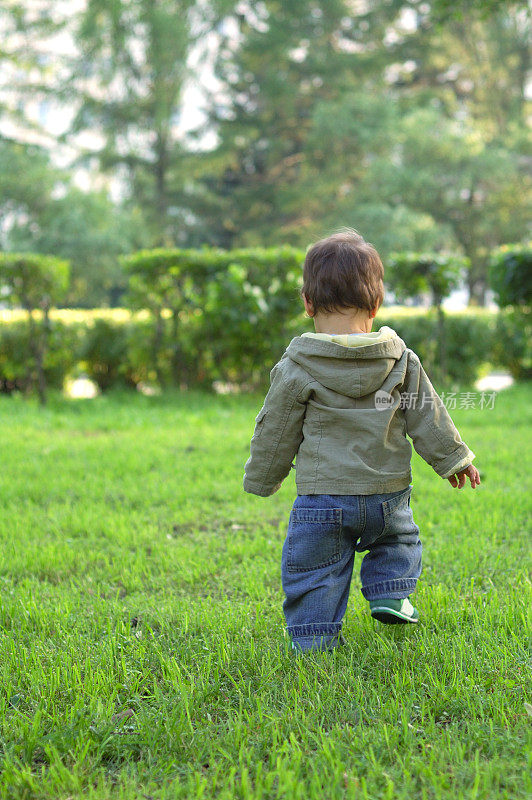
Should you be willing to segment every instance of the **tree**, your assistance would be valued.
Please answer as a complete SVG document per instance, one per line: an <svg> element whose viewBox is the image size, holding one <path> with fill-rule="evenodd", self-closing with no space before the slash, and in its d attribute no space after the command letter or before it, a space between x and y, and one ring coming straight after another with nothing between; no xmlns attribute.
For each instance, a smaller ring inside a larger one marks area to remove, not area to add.
<svg viewBox="0 0 532 800"><path fill-rule="evenodd" d="M508 306L529 310L532 303L532 242L521 245L506 245L493 252L490 259L490 283L496 294L496 300L501 307Z"/></svg>
<svg viewBox="0 0 532 800"><path fill-rule="evenodd" d="M120 179L131 204L141 209L145 222L144 245L169 245L184 239L187 219L188 163L183 135L178 131L183 87L188 74L187 59L196 37L206 35L197 4L190 0L89 0L77 26L76 39L80 54L72 63L68 84L63 91L63 97L78 107L68 138L74 141L77 134L88 131L101 141L86 154L86 162L96 161L101 170Z"/></svg>
<svg viewBox="0 0 532 800"><path fill-rule="evenodd" d="M36 376L37 389L40 401L44 405L46 401L46 381L44 367L44 362L47 350L50 330L49 312L51 307L61 300L68 286L69 274L69 266L68 262L55 258L32 253L0 253L0 284L9 303L13 305L21 305L28 313L29 339L33 357ZM35 311L40 312L40 320L33 315Z"/></svg>
<svg viewBox="0 0 532 800"><path fill-rule="evenodd" d="M54 249L72 258L75 292L90 270L107 288L114 280L110 261L131 241L131 246L251 246L287 242L298 246L344 223L356 228L377 245L383 256L400 249L419 251L461 250L472 261L467 280L472 302L483 302L487 284L487 251L503 242L522 240L530 202L530 148L526 131L530 19L522 2L463 0L452 6L445 0L422 3L411 0L327 0L202 1L140 0L88 0L79 11L63 14L53 0L39 0L39 15L33 6L8 2L0 11L10 37L0 57L20 73L12 97L47 96L77 111L63 141L81 147L80 133L91 136L79 161L122 194L114 227L103 194L86 201L65 184L66 200L55 205L55 216L40 215L47 230L34 228L37 214L16 230L22 248ZM192 136L184 136L179 124L189 56L210 31L217 31L216 88L212 89L205 128L216 131L218 143L211 152L194 152ZM73 35L75 54L39 64L41 37L50 45L58 29ZM83 207L94 228L95 247L83 236L82 215L74 209ZM19 189L37 204L41 186L29 181ZM67 248L79 240L80 259Z"/></svg>
<svg viewBox="0 0 532 800"><path fill-rule="evenodd" d="M444 253L397 253L390 256L389 260L390 272L388 276L388 280L397 297L401 300L413 297L424 292L430 292L432 304L436 311L438 322L438 364L440 377L444 382L447 377L445 319L442 302L459 283L463 273L468 264L468 260Z"/></svg>
<svg viewBox="0 0 532 800"><path fill-rule="evenodd" d="M481 19L488 19L493 13L512 11L516 9L523 10L528 10L528 3L524 0L457 0L432 0L431 4L431 16L435 23L442 25L449 22L449 20L461 20L465 14L470 15L473 11Z"/></svg>
<svg viewBox="0 0 532 800"><path fill-rule="evenodd" d="M385 258L392 250L422 250L461 249L471 262L466 281L472 302L483 303L487 286L487 263L490 250L503 242L519 240L527 230L532 183L527 168L530 150L525 132L524 78L526 22L515 14L486 21L470 15L471 31L463 21L441 31L432 26L429 6L422 12L416 8L417 20L410 33L403 32L389 49L387 86L369 98L350 93L333 102L319 101L313 115L313 127L308 137L307 194L315 187L323 208L322 225L329 229L346 220L373 241ZM489 61L481 61L481 53L492 55ZM473 30L476 42L469 43Z"/></svg>
<svg viewBox="0 0 532 800"><path fill-rule="evenodd" d="M0 140L0 245L3 250L36 252L57 256L70 262L72 266L69 289L63 300L69 304L91 306L107 303L125 285L118 261L118 255L140 244L132 215L127 213L117 204L113 204L105 192L84 192L72 185L70 174L51 165L48 151L38 146Z"/></svg>
<svg viewBox="0 0 532 800"><path fill-rule="evenodd" d="M496 143L486 144L476 129L469 124L453 122L434 109L420 109L403 118L399 131L400 153L399 164L382 161L374 165L373 170L381 187L381 196L392 200L396 196L411 209L428 214L440 226L447 229L451 239L471 262L467 277L471 300L483 302L487 285L489 252L505 241L519 240L525 231L532 186L531 178L521 171L519 155Z"/></svg>
<svg viewBox="0 0 532 800"><path fill-rule="evenodd" d="M503 246L492 254L490 265L490 278L500 309L497 320L494 354L500 364L505 365L516 379L530 379L532 375L532 329L531 316L532 292L532 244L530 241L522 245L511 245Z"/></svg>
<svg viewBox="0 0 532 800"><path fill-rule="evenodd" d="M520 2L489 2L491 14L482 14L479 3L460 3L443 25L434 23L443 2L417 9L416 30L398 42L395 54L393 89L405 121L403 130L405 159L402 172L405 179L409 168L413 179L404 201L415 209L428 208L438 222L445 222L471 261L468 283L471 302L483 304L488 283L487 251L507 241L518 241L526 234L531 198L530 164L532 155L527 130L527 109L526 90L530 65L531 17ZM443 200L439 213L429 199L440 176L443 190L450 179L456 184L454 209ZM430 185L428 205L424 203L423 182L415 177L419 166Z"/></svg>
<svg viewBox="0 0 532 800"><path fill-rule="evenodd" d="M487 284L487 254L490 247L522 238L530 197L530 182L525 170L530 160L524 125L528 22L516 3L486 19L474 5L443 28L437 24L437 10L430 4L377 2L356 10L348 3L266 3L257 8L241 3L237 42L232 31L221 42L216 74L225 89L225 102L217 92L209 121L216 126L221 140L215 152L204 156L205 197L220 244L263 243L279 238L303 245L312 235L347 223L360 230L386 254L398 249L439 249L450 245L462 250L472 263L467 278L472 302L483 302ZM411 15L406 27L404 13Z"/></svg>
<svg viewBox="0 0 532 800"><path fill-rule="evenodd" d="M332 2L267 0L261 4L239 3L235 12L224 21L215 68L219 86L212 95L207 123L217 131L219 142L214 151L203 155L202 181L204 188L204 205L216 243L225 247L267 245L276 240L302 245L309 229L318 222L326 207L321 201L318 185L309 189L310 175L315 176L320 167L309 169L307 143L313 124L313 115L318 103L340 103L352 94L363 103L381 82L382 53L377 46L399 3L374 2L369 10L354 12L351 4L342 0ZM329 140L318 143L324 159L331 159Z"/></svg>
<svg viewBox="0 0 532 800"><path fill-rule="evenodd" d="M47 152L42 147L18 143L0 137L0 244L3 249L9 248L9 233L13 226L23 221L32 222L45 211L49 204L51 195L60 177L60 172L51 165Z"/></svg>
<svg viewBox="0 0 532 800"><path fill-rule="evenodd" d="M68 260L71 264L71 277L69 290L63 301L68 305L94 307L102 305L114 305L125 289L125 279L119 263L119 256L133 249L139 241L135 228L135 219L132 213L113 203L105 192L84 192L76 187L63 185L64 197L50 197L39 213L11 228L8 238L9 247L18 250L29 250L57 256Z"/></svg>

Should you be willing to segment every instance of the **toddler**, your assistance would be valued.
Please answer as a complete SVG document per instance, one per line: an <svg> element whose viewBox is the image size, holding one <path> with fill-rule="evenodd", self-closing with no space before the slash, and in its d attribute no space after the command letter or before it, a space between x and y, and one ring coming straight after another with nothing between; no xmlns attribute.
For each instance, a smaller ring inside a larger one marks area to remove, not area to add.
<svg viewBox="0 0 532 800"><path fill-rule="evenodd" d="M355 552L367 551L361 563L362 594L369 603L371 616L383 623L400 624L418 623L418 613L409 600L420 575L422 546L410 505L412 473L410 437L417 452L453 487L462 488L468 478L473 489L481 482L472 461L475 455L463 441L413 350L388 326L372 333L372 322L384 298L383 266L377 251L354 230L338 232L312 245L306 254L301 293L307 314L314 319L315 331L293 338L279 362L270 371L271 386L256 418L250 457L245 465L244 490L263 497L275 493L292 467L296 469L297 496L290 514L286 539L282 548L281 575L285 598L283 609L292 646L296 651L331 650L343 641L341 628L348 601Z"/></svg>

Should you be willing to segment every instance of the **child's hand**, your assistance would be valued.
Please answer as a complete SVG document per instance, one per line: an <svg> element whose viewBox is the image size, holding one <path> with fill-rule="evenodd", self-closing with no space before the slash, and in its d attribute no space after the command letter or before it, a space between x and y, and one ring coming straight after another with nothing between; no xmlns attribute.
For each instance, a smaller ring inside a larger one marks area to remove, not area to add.
<svg viewBox="0 0 532 800"><path fill-rule="evenodd" d="M478 471L471 463L471 465L451 476L447 478L454 488L458 487L460 490L464 486L468 477L469 477L471 485L473 489L480 484L480 476Z"/></svg>

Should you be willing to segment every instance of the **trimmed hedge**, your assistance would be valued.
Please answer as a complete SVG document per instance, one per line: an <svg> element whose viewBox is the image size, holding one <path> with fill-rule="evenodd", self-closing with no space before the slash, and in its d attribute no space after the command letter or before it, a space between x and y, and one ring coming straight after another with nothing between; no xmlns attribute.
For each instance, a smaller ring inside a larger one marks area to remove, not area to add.
<svg viewBox="0 0 532 800"><path fill-rule="evenodd" d="M144 382L167 386L211 388L215 381L237 384L244 389L265 389L272 365L280 358L291 338L313 328L312 320L304 317L300 293L304 252L296 247L284 246L227 251L211 248L193 250L165 249L138 252L122 260L130 281L126 302L137 314L125 310L48 313L51 296L39 303L43 313L30 313L31 330L43 329L42 345L36 348L28 323L28 312L0 313L6 322L0 326L0 391L29 390L35 385L60 387L66 375L83 371L104 390L120 385L134 387ZM518 314L514 308L494 315L482 309L444 315L438 304L452 286L460 266L451 256L399 254L390 263L389 285L399 282L405 297L430 286L436 307L429 312L419 309L382 309L375 326L390 325L418 355L435 384L470 385L489 365L508 368L516 378L530 377L531 367L529 313L521 301L529 294L522 274L518 293L504 299L520 302ZM530 249L506 247L497 257L501 287L514 286L516 274L529 262ZM18 269L25 276L27 263L14 254L5 255L3 276L6 288ZM11 296L21 304L13 282Z"/></svg>
<svg viewBox="0 0 532 800"><path fill-rule="evenodd" d="M166 313L164 332L158 356L160 369L168 386L211 388L214 381L237 383L248 389L262 390L268 386L270 369L281 356L292 337L314 328L312 322L301 313L276 327L266 312L253 325L239 313L231 316L232 303L225 303L228 312L214 320L212 313L181 315L179 338L174 340L170 317ZM97 315L93 312L56 312L50 320L50 343L44 366L48 384L59 389L68 374L84 372L104 391L116 386L138 386L140 382L153 383L157 380L152 347L155 323L152 318L118 310ZM449 380L458 385L469 385L489 366L509 368L516 378L530 377L530 332L523 329L520 316L507 312L499 314L479 311L448 314L445 320ZM438 381L437 313L413 311L387 312L385 308L376 318L375 330L384 325L392 327L419 356L432 380ZM31 361L27 325L15 316L10 320L5 319L0 326L0 391L27 390L31 384L28 365Z"/></svg>
<svg viewBox="0 0 532 800"><path fill-rule="evenodd" d="M260 384L262 364L276 361L276 354L283 349L295 311L300 309L299 289L304 251L293 247L284 246L268 248L252 248L227 251L211 248L197 250L163 249L139 252L122 260L129 277L128 303L132 308L149 309L154 320L151 337L152 361L159 383L179 385L202 384L217 379L253 385Z"/></svg>
<svg viewBox="0 0 532 800"><path fill-rule="evenodd" d="M530 314L524 313L520 310L511 308L501 311L497 318L493 354L496 363L508 369L515 379L532 379L532 320Z"/></svg>

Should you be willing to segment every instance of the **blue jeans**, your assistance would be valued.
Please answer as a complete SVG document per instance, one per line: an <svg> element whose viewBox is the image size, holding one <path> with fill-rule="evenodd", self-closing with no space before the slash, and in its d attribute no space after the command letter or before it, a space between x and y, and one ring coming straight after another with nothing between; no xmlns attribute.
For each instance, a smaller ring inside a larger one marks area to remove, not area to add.
<svg viewBox="0 0 532 800"><path fill-rule="evenodd" d="M355 552L368 551L362 560L360 571L363 595L368 601L380 598L405 598L413 592L421 572L422 546L410 506L411 486L391 493L368 495L298 495L291 510L287 534L282 551L282 583L285 596L283 607L288 633L295 648L302 651L333 648L341 642L340 633L349 595Z"/></svg>

